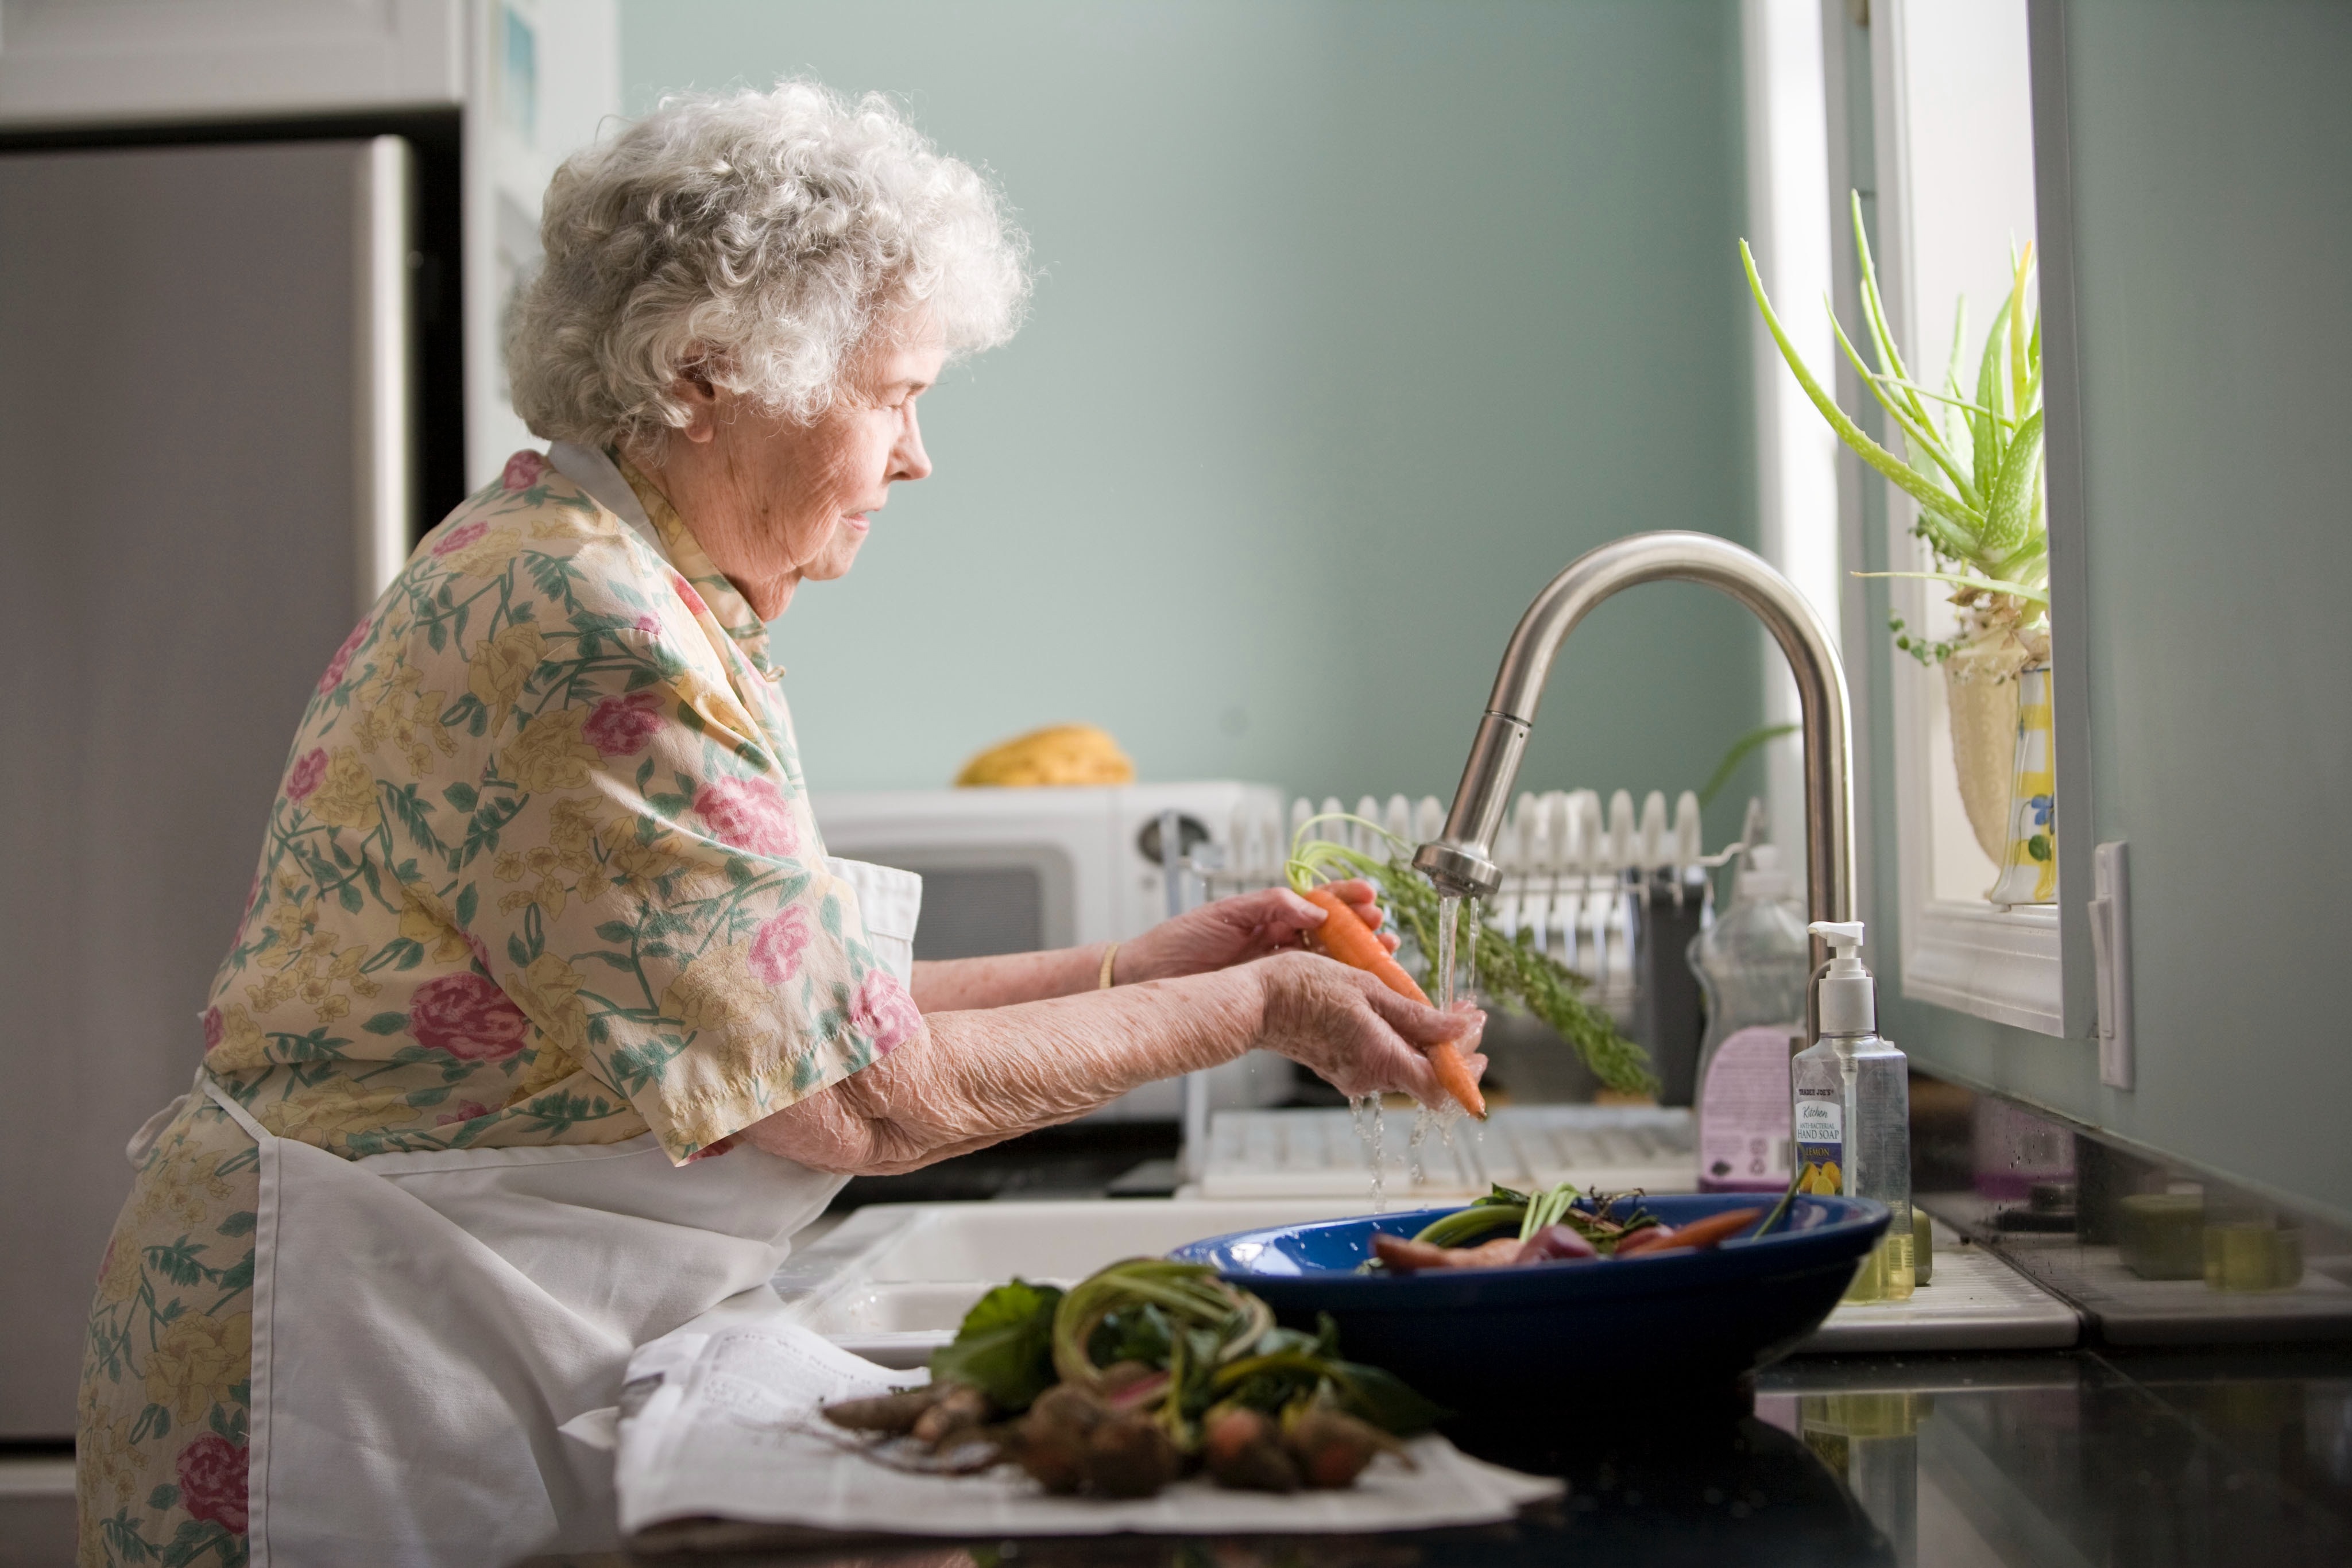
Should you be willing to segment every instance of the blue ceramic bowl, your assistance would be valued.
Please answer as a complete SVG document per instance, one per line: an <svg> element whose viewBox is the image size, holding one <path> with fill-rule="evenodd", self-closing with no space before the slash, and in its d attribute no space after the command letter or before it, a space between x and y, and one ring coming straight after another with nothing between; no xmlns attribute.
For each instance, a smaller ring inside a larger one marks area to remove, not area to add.
<svg viewBox="0 0 2352 1568"><path fill-rule="evenodd" d="M1412 1236L1453 1208L1434 1208L1260 1229L1187 1243L1170 1256L1215 1267L1223 1278L1262 1297L1285 1324L1311 1329L1321 1312L1337 1320L1344 1355L1387 1368L1433 1399L1467 1412L1525 1404L1532 1398L1612 1385L1723 1385L1792 1350L1827 1316L1890 1219L1886 1207L1868 1199L1803 1197L1769 1236L1731 1240L1713 1249L1500 1269L1392 1276L1359 1274L1375 1233ZM1675 1227L1730 1208L1772 1206L1769 1194L1644 1197L1643 1206Z"/></svg>

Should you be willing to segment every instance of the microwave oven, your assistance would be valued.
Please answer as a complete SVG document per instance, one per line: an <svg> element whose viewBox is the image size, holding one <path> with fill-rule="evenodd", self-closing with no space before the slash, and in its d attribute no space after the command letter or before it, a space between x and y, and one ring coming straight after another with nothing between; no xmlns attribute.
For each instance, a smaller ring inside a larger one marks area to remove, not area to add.
<svg viewBox="0 0 2352 1568"><path fill-rule="evenodd" d="M1273 786L1218 780L1110 787L1013 787L813 794L811 804L828 852L911 871L925 879L914 950L918 961L983 956L1129 940L1166 917L1169 891L1158 852L1162 813L1177 811L1183 852L1233 869L1214 878L1208 891L1220 894L1277 881L1286 831L1286 797ZM1212 1109L1256 1109L1289 1099L1294 1082L1291 1063L1264 1052L1254 1052L1209 1074ZM1181 1087L1173 1080L1139 1089L1088 1116L1087 1121L1176 1120L1181 1113Z"/></svg>

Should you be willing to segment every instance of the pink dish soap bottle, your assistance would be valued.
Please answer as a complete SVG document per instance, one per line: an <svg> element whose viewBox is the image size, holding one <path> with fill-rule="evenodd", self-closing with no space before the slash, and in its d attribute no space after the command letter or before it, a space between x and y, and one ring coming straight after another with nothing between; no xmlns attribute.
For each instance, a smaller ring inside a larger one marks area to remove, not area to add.
<svg viewBox="0 0 2352 1568"><path fill-rule="evenodd" d="M1736 872L1731 903L1690 945L1687 956L1705 994L1707 1022L1696 1071L1696 1100L1700 1190L1710 1192L1779 1192L1786 1188L1791 1171L1790 1066L1791 1038L1803 1032L1811 952L1804 909L1795 897L1775 845L1757 844Z"/></svg>

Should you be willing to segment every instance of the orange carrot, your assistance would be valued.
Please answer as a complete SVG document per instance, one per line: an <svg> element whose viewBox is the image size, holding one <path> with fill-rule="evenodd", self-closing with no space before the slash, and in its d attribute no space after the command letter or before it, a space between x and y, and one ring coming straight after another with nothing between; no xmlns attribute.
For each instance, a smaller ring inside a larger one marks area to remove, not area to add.
<svg viewBox="0 0 2352 1568"><path fill-rule="evenodd" d="M1356 909L1324 884L1306 890L1304 895L1326 912L1327 920L1314 934L1317 944L1328 955L1350 967L1370 973L1395 993L1429 1006L1427 994L1393 957ZM1487 1114L1484 1099L1458 1049L1450 1041L1441 1041L1424 1048L1433 1071L1442 1086L1472 1114L1483 1120Z"/></svg>
<svg viewBox="0 0 2352 1568"><path fill-rule="evenodd" d="M1714 1247L1736 1236L1763 1214L1762 1208L1743 1208L1706 1217L1679 1228L1654 1227L1634 1232L1616 1248L1616 1256L1629 1256L1645 1252Z"/></svg>

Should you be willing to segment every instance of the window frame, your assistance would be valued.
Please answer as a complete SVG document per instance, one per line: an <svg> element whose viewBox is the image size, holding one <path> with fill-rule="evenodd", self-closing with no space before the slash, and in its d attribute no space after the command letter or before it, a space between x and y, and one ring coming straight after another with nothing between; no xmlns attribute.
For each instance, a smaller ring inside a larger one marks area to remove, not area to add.
<svg viewBox="0 0 2352 1568"><path fill-rule="evenodd" d="M1935 877L1934 768L1945 765L1933 730L1945 720L1938 672L1882 647L1889 673L1901 994L1907 998L2053 1037L2086 1038L2094 1029L2093 964L2086 910L2095 833L2091 810L2083 510L2074 302L2063 14L2061 0L2026 0L2035 225L2042 328L2054 747L2058 760L2059 901L2053 905L2000 906L1937 894ZM1916 318L1911 162L1914 105L1906 78L1906 13L1932 0L1876 0L1869 22L1877 211L1876 263L1898 342L1925 343ZM1916 506L1895 486L1854 463L1841 471L1862 483L1884 486L1887 561L1894 570L1926 566L1926 549L1912 535ZM1930 584L1899 577L1888 582L1890 609L1915 628L1929 625Z"/></svg>

